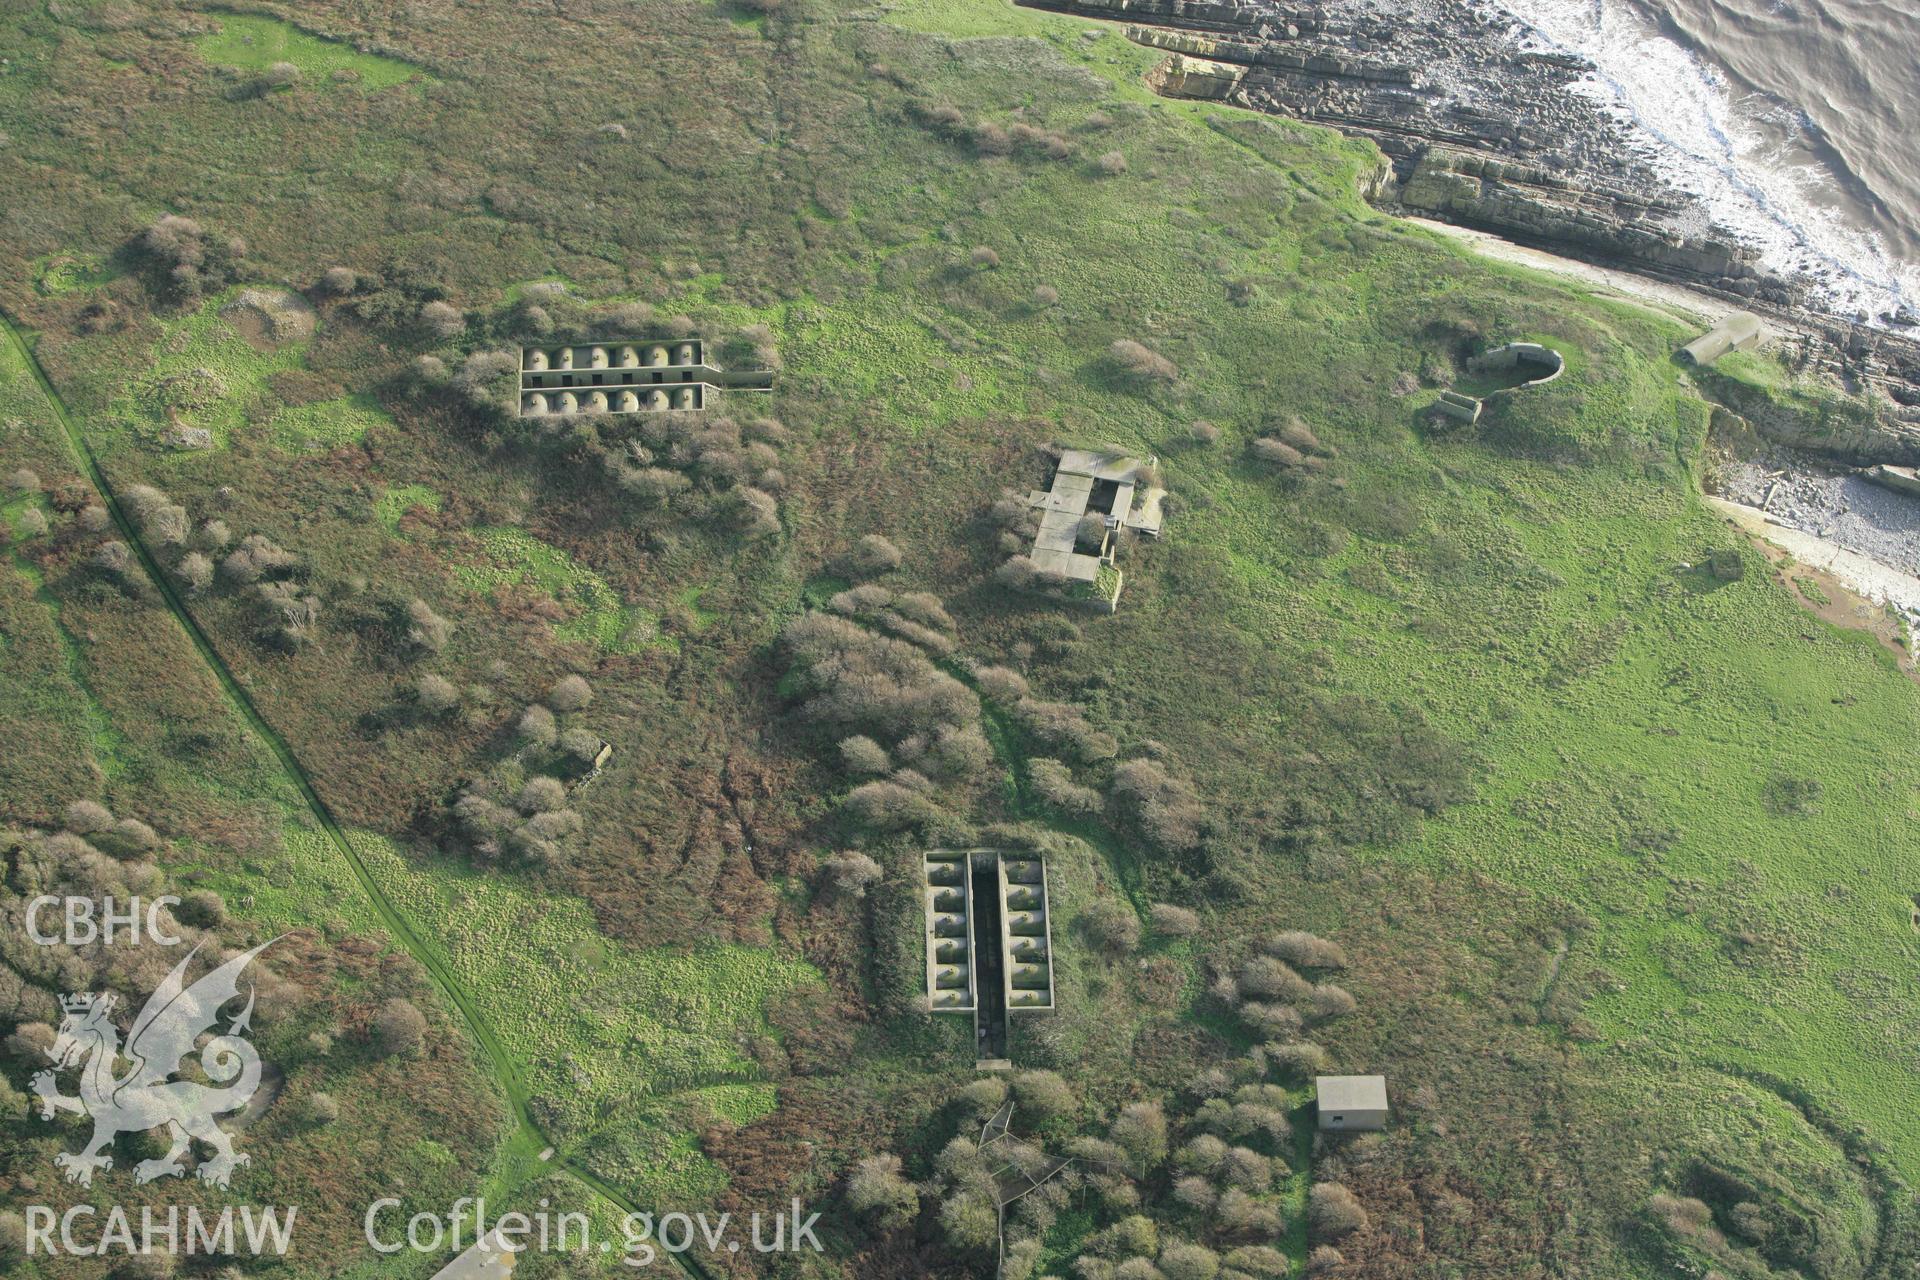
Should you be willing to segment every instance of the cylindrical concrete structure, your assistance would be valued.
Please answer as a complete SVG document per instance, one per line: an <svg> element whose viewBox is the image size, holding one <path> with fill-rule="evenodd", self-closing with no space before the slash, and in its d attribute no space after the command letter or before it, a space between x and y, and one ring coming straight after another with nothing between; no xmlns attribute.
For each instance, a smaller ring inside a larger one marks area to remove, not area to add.
<svg viewBox="0 0 1920 1280"><path fill-rule="evenodd" d="M1683 362L1697 366L1708 366L1730 352L1758 345L1763 335L1763 325L1759 318L1751 313L1737 312L1728 316L1707 333L1683 347L1680 354Z"/></svg>

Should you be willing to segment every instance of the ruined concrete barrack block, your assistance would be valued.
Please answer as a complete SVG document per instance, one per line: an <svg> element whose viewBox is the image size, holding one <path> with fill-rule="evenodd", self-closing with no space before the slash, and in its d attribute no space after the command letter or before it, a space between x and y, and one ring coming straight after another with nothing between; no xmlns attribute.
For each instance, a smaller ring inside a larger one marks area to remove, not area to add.
<svg viewBox="0 0 1920 1280"><path fill-rule="evenodd" d="M923 857L924 876L926 992L932 1012L973 1013L978 1021L983 1014L1045 1011L1054 1008L1049 899L1044 859L1038 854L975 848L929 850ZM992 871L996 894L983 903L975 896L974 873ZM981 989L982 976L998 974L998 986ZM977 954L983 945L995 954Z"/></svg>
<svg viewBox="0 0 1920 1280"><path fill-rule="evenodd" d="M709 362L705 343L698 339L633 339L552 347L529 347L522 351L520 375L520 413L532 417L581 413L606 414L705 410L714 391L727 380L723 370Z"/></svg>
<svg viewBox="0 0 1920 1280"><path fill-rule="evenodd" d="M1049 905L1044 861L1038 856L1003 855L998 859L1002 953L1004 960L1006 1006L1011 1011L1049 1010L1054 1008Z"/></svg>
<svg viewBox="0 0 1920 1280"><path fill-rule="evenodd" d="M929 852L924 859L926 928L926 987L932 1012L974 1012L977 1004L974 971L971 963L973 922L971 880L968 857L965 851L938 850Z"/></svg>
<svg viewBox="0 0 1920 1280"><path fill-rule="evenodd" d="M1065 582L1092 584L1098 580L1103 566L1113 566L1121 529L1157 538L1163 527L1165 490L1150 481L1157 459L1140 460L1112 452L1067 449L1061 454L1050 489L1030 492L1026 502L1040 513L1029 557L1041 573ZM1099 541L1093 552L1082 551L1083 523L1097 516Z"/></svg>

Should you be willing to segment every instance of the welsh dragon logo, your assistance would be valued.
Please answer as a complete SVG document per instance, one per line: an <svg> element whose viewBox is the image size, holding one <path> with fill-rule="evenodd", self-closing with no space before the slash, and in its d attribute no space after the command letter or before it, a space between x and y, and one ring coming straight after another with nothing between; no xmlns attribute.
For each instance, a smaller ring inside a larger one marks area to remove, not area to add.
<svg viewBox="0 0 1920 1280"><path fill-rule="evenodd" d="M196 1170L201 1181L226 1189L235 1170L251 1161L249 1156L234 1151L231 1137L218 1126L214 1117L246 1107L260 1084L262 1062L246 1037L254 1005L254 992L248 988L246 1005L224 1033L211 1038L199 1052L198 1064L213 1085L172 1079L202 1034L212 1029L223 1006L239 995L239 977L249 963L278 938L227 961L189 986L184 975L199 949L197 945L170 973L136 1016L124 1047L110 1017L116 1001L111 993L76 993L63 998L64 1019L48 1055L57 1068L38 1072L31 1082L44 1120L64 1111L90 1116L95 1126L90 1140L79 1153L62 1152L54 1158L69 1181L90 1187L95 1170L112 1168L112 1156L104 1153L119 1133L168 1128L172 1145L163 1157L139 1162L134 1173L139 1184L186 1173L182 1160L192 1140L203 1142L216 1152ZM84 1063L77 1098L60 1094L55 1073ZM123 1058L131 1064L124 1074L115 1075L115 1064Z"/></svg>

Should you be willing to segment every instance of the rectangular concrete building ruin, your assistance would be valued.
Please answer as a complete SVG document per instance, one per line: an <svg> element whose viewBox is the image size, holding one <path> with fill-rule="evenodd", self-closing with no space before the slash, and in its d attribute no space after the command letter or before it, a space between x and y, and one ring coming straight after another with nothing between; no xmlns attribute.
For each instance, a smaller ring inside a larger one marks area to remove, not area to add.
<svg viewBox="0 0 1920 1280"><path fill-rule="evenodd" d="M1103 565L1113 565L1117 533L1124 528L1149 536L1158 536L1162 529L1164 489L1147 480L1154 460L1142 461L1116 453L1071 449L1062 452L1050 490L1030 492L1027 502L1042 513L1030 555L1039 571L1077 582L1095 583ZM1095 516L1100 524L1097 531L1085 522Z"/></svg>
<svg viewBox="0 0 1920 1280"><path fill-rule="evenodd" d="M1451 388L1442 391L1433 407L1440 414L1470 425L1477 423L1487 403L1526 388L1537 387L1556 380L1565 370L1565 359L1557 350L1539 343L1521 341L1508 343L1467 359L1466 370L1474 374L1518 373L1525 375L1521 381L1486 393L1484 398L1466 394Z"/></svg>
<svg viewBox="0 0 1920 1280"><path fill-rule="evenodd" d="M1477 422L1481 414L1483 405L1480 399L1448 389L1441 392L1435 404L1435 408L1445 415L1470 425Z"/></svg>
<svg viewBox="0 0 1920 1280"><path fill-rule="evenodd" d="M1737 312L1727 316L1705 334L1684 346L1678 354L1682 363L1698 367L1710 365L1729 352L1750 349L1759 345L1764 336L1764 328L1758 316L1745 312Z"/></svg>
<svg viewBox="0 0 1920 1280"><path fill-rule="evenodd" d="M1315 1079L1319 1129L1329 1131L1377 1131L1385 1128L1389 1112L1385 1081L1381 1075L1320 1076Z"/></svg>
<svg viewBox="0 0 1920 1280"><path fill-rule="evenodd" d="M1480 373L1522 371L1529 376L1508 390L1537 386L1557 379L1565 370L1565 359L1557 350L1540 343L1521 341L1507 343L1467 359L1466 367L1469 372Z"/></svg>
<svg viewBox="0 0 1920 1280"><path fill-rule="evenodd" d="M509 1280L518 1255L516 1249L496 1230L467 1249L435 1274L430 1280Z"/></svg>
<svg viewBox="0 0 1920 1280"><path fill-rule="evenodd" d="M601 343L523 349L520 375L521 416L578 413L630 413L705 409L713 391L726 382L724 371L708 362L706 344L698 338L611 340Z"/></svg>
<svg viewBox="0 0 1920 1280"><path fill-rule="evenodd" d="M931 1011L974 1014L977 1059L984 1064L1003 1061L1007 1052L1007 1020L1011 1013L1053 1009L1049 910L1044 860L1037 854L971 849L930 851L925 855L926 965L927 990Z"/></svg>
<svg viewBox="0 0 1920 1280"><path fill-rule="evenodd" d="M972 963L972 887L965 853L941 850L929 853L925 858L926 982L930 1006L933 1012L972 1012L976 1009L975 977Z"/></svg>

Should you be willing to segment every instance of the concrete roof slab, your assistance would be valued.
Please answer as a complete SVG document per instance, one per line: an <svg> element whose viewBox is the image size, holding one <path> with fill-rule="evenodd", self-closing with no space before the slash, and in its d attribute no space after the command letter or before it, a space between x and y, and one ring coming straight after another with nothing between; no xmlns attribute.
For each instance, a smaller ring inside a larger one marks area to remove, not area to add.
<svg viewBox="0 0 1920 1280"><path fill-rule="evenodd" d="M1316 1093L1320 1110L1329 1112L1374 1111L1388 1111L1387 1093L1384 1077L1380 1075L1358 1076L1321 1076L1316 1078Z"/></svg>

